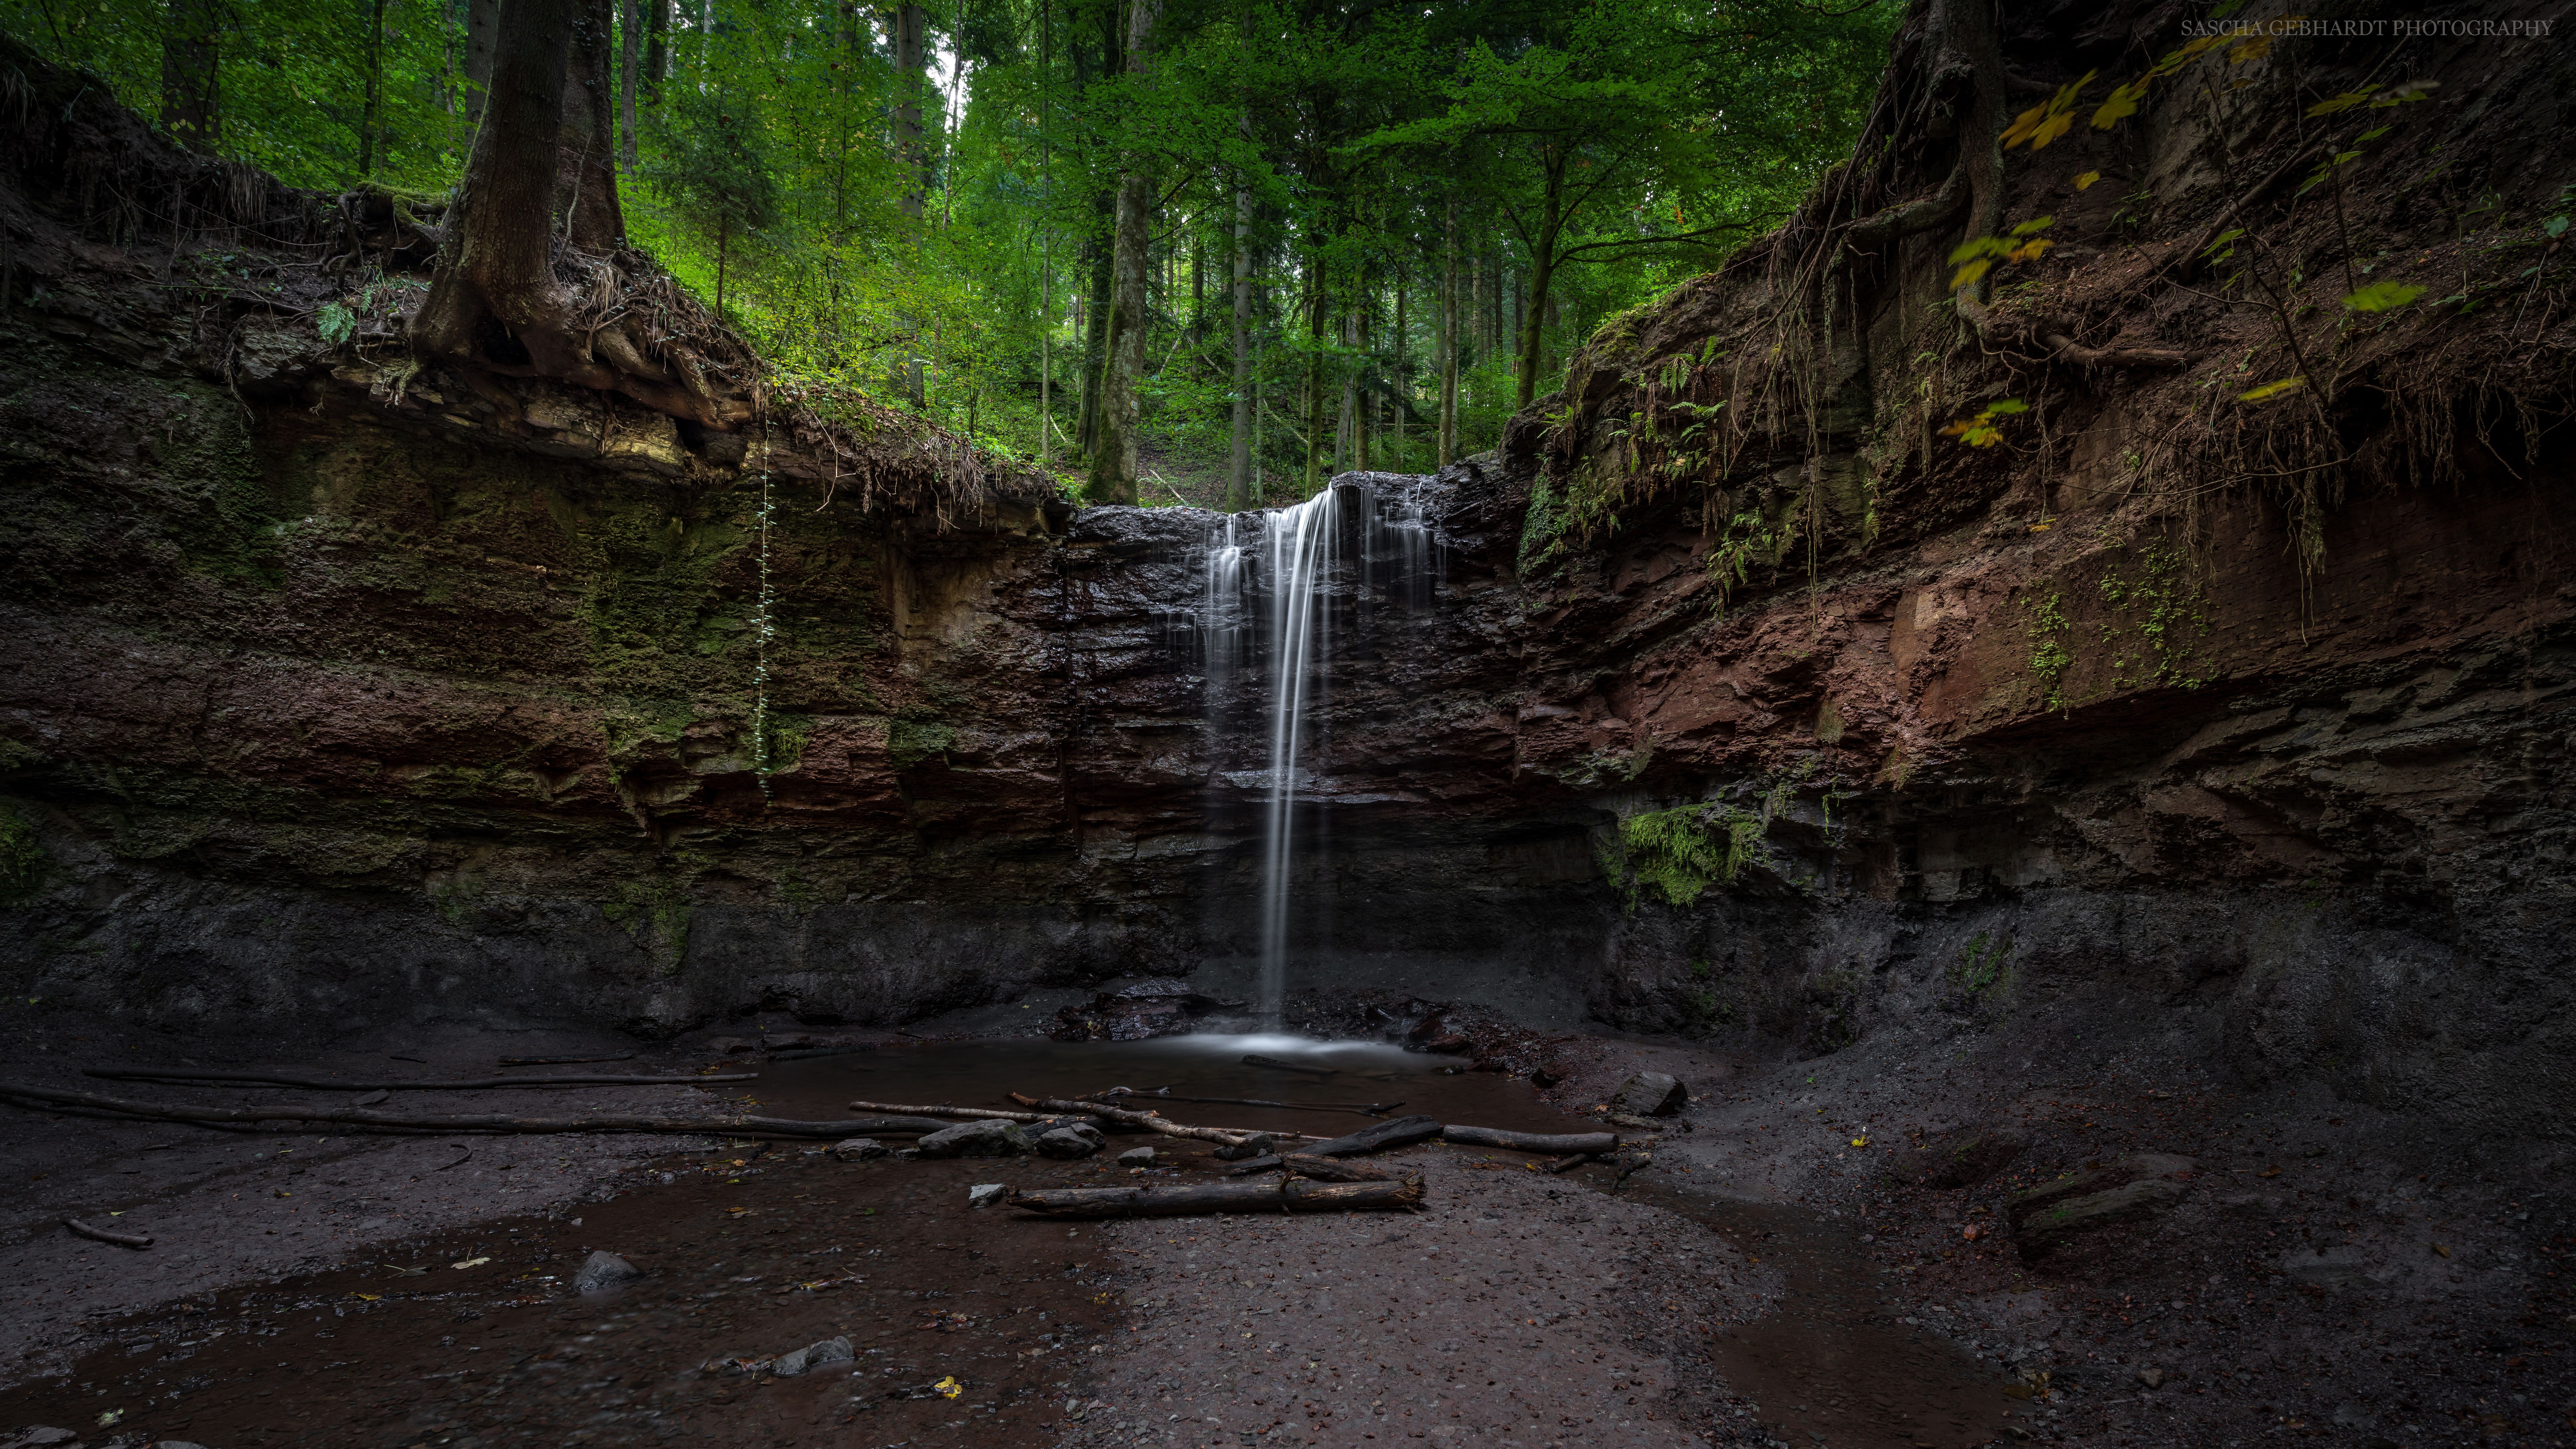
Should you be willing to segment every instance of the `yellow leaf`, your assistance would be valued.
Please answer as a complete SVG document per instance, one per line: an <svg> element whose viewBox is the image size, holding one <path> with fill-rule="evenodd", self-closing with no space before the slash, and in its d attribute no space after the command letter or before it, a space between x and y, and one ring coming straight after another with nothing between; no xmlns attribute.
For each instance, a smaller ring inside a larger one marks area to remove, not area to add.
<svg viewBox="0 0 2576 1449"><path fill-rule="evenodd" d="M476 1257L454 1263L450 1266L455 1269L467 1269L487 1263L492 1260L488 1257Z"/></svg>
<svg viewBox="0 0 2576 1449"><path fill-rule="evenodd" d="M2047 117L2036 129L2032 138L2033 150L2041 149L2073 127L2074 119L2071 113L2060 112Z"/></svg>
<svg viewBox="0 0 2576 1449"><path fill-rule="evenodd" d="M1856 1137L1850 1140L1850 1145L1855 1148L1865 1148L1868 1144L1868 1139L1865 1137Z"/></svg>
<svg viewBox="0 0 2576 1449"><path fill-rule="evenodd" d="M2016 262L2037 260L2043 252L2054 244L2051 240L2041 238L2026 242L2009 254L2007 259Z"/></svg>
<svg viewBox="0 0 2576 1449"><path fill-rule="evenodd" d="M2053 525L2046 523L2031 525L2029 531L2035 533L2049 530Z"/></svg>
<svg viewBox="0 0 2576 1449"><path fill-rule="evenodd" d="M2093 184L2100 180L2100 173L2096 171L2088 171L2076 177L2073 184L2079 192L2088 189Z"/></svg>
<svg viewBox="0 0 2576 1449"><path fill-rule="evenodd" d="M2091 124L2098 129L2110 129L2119 121L2135 113L2138 108L2137 101L2145 94L2146 82L2142 77L2141 82L2116 88L2110 97L2094 114Z"/></svg>
<svg viewBox="0 0 2576 1449"><path fill-rule="evenodd" d="M2273 1178L2281 1175L2281 1169L2274 1167L2266 1170L2258 1174L2258 1177L2265 1178Z"/></svg>
<svg viewBox="0 0 2576 1449"><path fill-rule="evenodd" d="M2044 104L2021 113L2001 135L2002 147L2009 149L2030 138L2049 114L2049 106Z"/></svg>
<svg viewBox="0 0 2576 1449"><path fill-rule="evenodd" d="M1970 431L1978 425L1974 420L1961 420L1945 426L1940 431L1942 436L1960 436Z"/></svg>
<svg viewBox="0 0 2576 1449"><path fill-rule="evenodd" d="M2446 1246L2438 1243L2432 1245L2433 1252L2446 1259L2452 1256L2450 1249Z"/></svg>
<svg viewBox="0 0 2576 1449"><path fill-rule="evenodd" d="M360 1292L356 1292L351 1295L363 1301L381 1301L382 1295L377 1295Z"/></svg>
<svg viewBox="0 0 2576 1449"><path fill-rule="evenodd" d="M2266 57L2274 42L2274 37L2267 35L2244 41L2230 50L2229 59L2230 65L2239 65Z"/></svg>
<svg viewBox="0 0 2576 1449"><path fill-rule="evenodd" d="M1950 288L1955 291L1972 285L1984 276L1992 264L1989 260L1979 259L1961 266L1954 275Z"/></svg>
<svg viewBox="0 0 2576 1449"><path fill-rule="evenodd" d="M2304 386L2304 376L2294 376L2262 385L2238 395L2241 401L2260 402L2298 390ZM2276 1168L2273 1175L2277 1175Z"/></svg>
<svg viewBox="0 0 2576 1449"><path fill-rule="evenodd" d="M951 1376L946 1376L933 1385L934 1389L945 1397L951 1399L958 1397L962 1392L962 1386Z"/></svg>

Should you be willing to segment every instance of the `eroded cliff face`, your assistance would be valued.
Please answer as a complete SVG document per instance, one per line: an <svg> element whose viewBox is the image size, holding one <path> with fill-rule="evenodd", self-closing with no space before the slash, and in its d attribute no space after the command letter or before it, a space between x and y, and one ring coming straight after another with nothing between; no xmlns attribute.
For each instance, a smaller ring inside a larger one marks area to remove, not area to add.
<svg viewBox="0 0 2576 1449"><path fill-rule="evenodd" d="M2568 327L2553 299L2507 334L2508 303L2354 331L2335 410L2305 439L2231 401L2271 322L2158 281L2232 192L2217 133L2177 108L2018 172L2012 213L2057 204L2059 249L1995 314L2189 355L2176 365L2017 352L1945 311L1946 232L1824 267L1807 221L1601 335L1505 443L1430 487L1442 582L1427 603L1343 580L1297 873L1301 984L1482 997L1534 1014L1834 1051L1902 1021L2033 1042L2160 1030L2251 1075L2323 1076L2350 1094L2475 1122L2563 1092L2570 974L2568 453L2554 413ZM1181 510L1069 509L997 483L926 506L847 486L813 438L696 438L589 398L530 393L514 418L365 338L326 346L303 309L357 283L242 239L108 238L43 188L21 188L0 357L8 429L0 731L19 870L0 927L12 992L160 1022L582 1016L671 1031L755 1004L872 1023L1146 972L1234 988L1253 956L1266 670L1211 676L1193 633L1213 516ZM2455 55L2434 121L2469 186L2504 182L2514 142L2492 113L2519 73ZM2447 233L2450 195L2393 179L2367 225L2436 272L2513 238ZM2116 41L2041 28L2012 41L2012 63L2049 84L2118 59ZM2007 395L2031 401L2001 447L1974 449L1936 430ZM1898 154L1894 196L1948 164L1938 140ZM875 467L940 450L892 433ZM2276 478L2211 439L2269 445ZM2348 463L2321 492L2297 471L2333 455ZM2071 201L2058 170L2112 174Z"/></svg>

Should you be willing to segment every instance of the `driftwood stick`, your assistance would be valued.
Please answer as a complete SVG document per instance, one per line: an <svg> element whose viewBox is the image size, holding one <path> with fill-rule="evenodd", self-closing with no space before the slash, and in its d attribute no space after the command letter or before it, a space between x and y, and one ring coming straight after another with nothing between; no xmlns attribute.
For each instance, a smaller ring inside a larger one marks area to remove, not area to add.
<svg viewBox="0 0 2576 1449"><path fill-rule="evenodd" d="M1321 1156L1349 1156L1409 1145L1439 1136L1443 1129L1437 1119L1424 1115L1416 1115L1377 1124L1339 1138L1313 1143L1303 1149L1305 1153Z"/></svg>
<svg viewBox="0 0 2576 1449"><path fill-rule="evenodd" d="M1272 1069L1283 1070L1321 1077L1326 1077L1338 1074L1337 1068L1304 1065L1258 1054L1248 1054L1241 1059L1243 1064Z"/></svg>
<svg viewBox="0 0 2576 1449"><path fill-rule="evenodd" d="M847 1104L851 1109L917 1116L1008 1120L1024 1124L1081 1121L1099 1125L1098 1119L1089 1114L1056 1113L976 1108L941 1104L909 1105L862 1101L853 1101Z"/></svg>
<svg viewBox="0 0 2576 1449"><path fill-rule="evenodd" d="M1295 1176L1333 1182L1376 1182L1397 1180L1396 1175L1380 1168L1357 1162L1305 1154L1288 1154L1282 1160L1285 1170Z"/></svg>
<svg viewBox="0 0 2576 1449"><path fill-rule="evenodd" d="M493 1115L459 1116L411 1116L294 1104L246 1108L199 1107L133 1101L97 1095L0 1082L0 1100L98 1109L142 1119L208 1123L283 1121L327 1122L394 1129L525 1134L576 1132L632 1132L839 1138L863 1135L927 1134L953 1124L933 1118L886 1117L827 1122L747 1116L729 1117L600 1116L573 1118L528 1118Z"/></svg>
<svg viewBox="0 0 2576 1449"><path fill-rule="evenodd" d="M758 1073L703 1075L633 1075L575 1074L447 1080L370 1080L247 1071L100 1067L84 1069L84 1076L110 1080L292 1087L336 1091L409 1090L476 1090L534 1086L594 1085L685 1085L756 1080Z"/></svg>
<svg viewBox="0 0 2576 1449"><path fill-rule="evenodd" d="M1235 1212L1317 1211L1416 1206L1425 1196L1420 1180L1321 1184L1280 1178L1276 1180L1209 1183L1170 1187L1124 1187L1049 1189L1014 1193L1008 1205L1046 1216L1092 1218L1174 1216Z"/></svg>
<svg viewBox="0 0 2576 1449"><path fill-rule="evenodd" d="M1211 1141L1230 1146L1238 1145L1256 1135L1303 1138L1307 1135L1254 1129L1226 1129L1174 1123L1155 1113L1129 1110L1086 1101L1032 1098L1016 1093L1009 1093L1010 1098L1021 1105L1070 1114L1094 1114L1115 1123L1137 1127L1174 1137Z"/></svg>
<svg viewBox="0 0 2576 1449"><path fill-rule="evenodd" d="M1617 1134L1606 1132L1563 1134L1542 1134L1460 1125L1443 1126L1440 1135L1443 1141L1455 1144L1496 1148L1543 1154L1595 1154L1611 1152L1619 1145Z"/></svg>
<svg viewBox="0 0 2576 1449"><path fill-rule="evenodd" d="M504 1056L496 1059L499 1066L521 1066L596 1063L631 1060L636 1054L631 1052L609 1055L587 1056L514 1057Z"/></svg>
<svg viewBox="0 0 2576 1449"><path fill-rule="evenodd" d="M1596 1159L1593 1154L1576 1153L1546 1164L1543 1170L1551 1174L1562 1174Z"/></svg>
<svg viewBox="0 0 2576 1449"><path fill-rule="evenodd" d="M1163 1091L1139 1094L1122 1088L1094 1096L1099 1100L1114 1098L1120 1100L1139 1099L1221 1105L1245 1105L1286 1110L1345 1112L1377 1117L1404 1105L1402 1101L1366 1104L1288 1102L1263 1099L1210 1098L1178 1095Z"/></svg>
<svg viewBox="0 0 2576 1449"><path fill-rule="evenodd" d="M123 1232L95 1226L75 1217L66 1217L63 1221L67 1229L79 1236L101 1242L136 1249L150 1248L155 1240L151 1236Z"/></svg>

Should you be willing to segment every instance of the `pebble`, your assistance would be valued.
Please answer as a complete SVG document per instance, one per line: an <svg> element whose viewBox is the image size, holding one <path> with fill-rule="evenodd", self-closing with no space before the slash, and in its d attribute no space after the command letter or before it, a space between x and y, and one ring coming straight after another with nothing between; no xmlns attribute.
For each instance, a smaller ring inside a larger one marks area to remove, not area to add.
<svg viewBox="0 0 2576 1449"><path fill-rule="evenodd" d="M890 1150L874 1138L858 1137L845 1140L834 1145L829 1151L835 1157L844 1161L866 1161L890 1156Z"/></svg>
<svg viewBox="0 0 2576 1449"><path fill-rule="evenodd" d="M975 1184L968 1189L969 1208L984 1208L998 1204L1006 1197L1009 1191L1008 1184Z"/></svg>
<svg viewBox="0 0 2576 1449"><path fill-rule="evenodd" d="M1646 1117L1666 1115L1678 1111L1687 1102L1687 1092L1680 1081L1669 1074L1650 1072L1632 1075L1619 1088L1610 1103L1615 1111Z"/></svg>
<svg viewBox="0 0 2576 1449"><path fill-rule="evenodd" d="M1118 1165L1128 1167L1152 1167L1157 1160L1156 1149L1150 1146L1143 1146L1127 1150L1119 1154L1116 1160Z"/></svg>
<svg viewBox="0 0 2576 1449"><path fill-rule="evenodd" d="M834 1337L782 1355L771 1363L770 1371L780 1377L794 1377L828 1364L851 1361L855 1356L848 1337Z"/></svg>

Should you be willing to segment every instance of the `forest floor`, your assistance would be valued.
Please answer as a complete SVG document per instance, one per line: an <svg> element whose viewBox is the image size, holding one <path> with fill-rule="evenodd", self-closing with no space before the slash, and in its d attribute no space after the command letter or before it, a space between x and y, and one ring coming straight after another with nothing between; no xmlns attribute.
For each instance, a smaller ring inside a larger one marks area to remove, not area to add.
<svg viewBox="0 0 2576 1449"><path fill-rule="evenodd" d="M2308 1092L2234 1093L2177 1064L2118 1055L2075 1076L1900 1033L1812 1061L1757 1060L1665 1042L1554 1037L1549 1055L1569 1076L1540 1102L1523 1081L1481 1072L1454 1080L1523 1127L1597 1111L1631 1072L1668 1071L1691 1091L1638 1172L1604 1162L1552 1177L1518 1154L1429 1145L1374 1160L1426 1180L1421 1212L1065 1225L966 1208L967 1183L1129 1180L1107 1162L840 1163L802 1145L652 1137L378 1138L206 1131L10 1113L0 1120L0 1172L19 1187L0 1232L0 1445L29 1425L213 1445L598 1443L1120 1445L1778 1445L1848 1449L2032 1442L2087 1446L2573 1444L2568 1304L2508 1182L2437 1176L2392 1126ZM85 1080L76 1062L294 1062L366 1074L488 1072L497 1057L635 1050L616 1070L694 1069L727 1057L717 1030L654 1048L581 1033L453 1032L385 1041L179 1043L92 1021L21 1019L0 1043L25 1079L166 1099L241 1096ZM2013 1187L2139 1150L2191 1157L2189 1187L2170 1208L2027 1260L1998 1221ZM1888 1172L1920 1141L2003 1126L2027 1143L1982 1184L1951 1189L1898 1185ZM404 1108L533 1111L680 1105L706 1089L586 1088L405 1096ZM585 1251L616 1249L648 1272L632 1290L582 1298L565 1286ZM841 1335L856 1361L793 1379L726 1368ZM70 1237L60 1217L107 1214L158 1239L141 1253ZM1046 1012L986 1011L922 1035L1024 1036ZM1166 1142L1156 1176L1203 1180L1221 1169L1199 1146ZM770 1109L817 1116L781 1082Z"/></svg>

